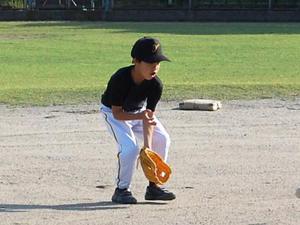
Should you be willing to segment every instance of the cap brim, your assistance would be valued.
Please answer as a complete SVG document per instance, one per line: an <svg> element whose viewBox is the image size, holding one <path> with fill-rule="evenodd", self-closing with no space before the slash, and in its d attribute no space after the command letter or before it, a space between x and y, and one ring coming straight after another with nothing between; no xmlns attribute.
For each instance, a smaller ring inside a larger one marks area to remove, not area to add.
<svg viewBox="0 0 300 225"><path fill-rule="evenodd" d="M163 55L157 55L150 57L142 60L149 63L161 62L162 61L167 61L171 62L172 61L165 56Z"/></svg>

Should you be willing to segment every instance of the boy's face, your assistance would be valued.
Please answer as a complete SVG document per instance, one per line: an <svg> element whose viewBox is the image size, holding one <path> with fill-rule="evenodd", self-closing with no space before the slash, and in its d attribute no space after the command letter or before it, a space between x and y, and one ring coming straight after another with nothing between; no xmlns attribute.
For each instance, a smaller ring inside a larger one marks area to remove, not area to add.
<svg viewBox="0 0 300 225"><path fill-rule="evenodd" d="M149 63L142 61L134 60L135 65L135 69L141 74L144 79L149 80L150 80L156 76L160 68L160 62L150 63Z"/></svg>

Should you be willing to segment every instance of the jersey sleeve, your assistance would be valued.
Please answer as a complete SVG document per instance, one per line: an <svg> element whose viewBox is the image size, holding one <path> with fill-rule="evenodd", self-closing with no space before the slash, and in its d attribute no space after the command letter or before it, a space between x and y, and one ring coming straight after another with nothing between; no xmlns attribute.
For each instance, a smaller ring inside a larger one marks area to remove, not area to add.
<svg viewBox="0 0 300 225"><path fill-rule="evenodd" d="M122 106L124 101L124 97L126 96L126 91L123 84L122 79L118 79L121 78L116 76L111 78L109 85L110 85L110 101L111 105L120 106Z"/></svg>
<svg viewBox="0 0 300 225"><path fill-rule="evenodd" d="M155 111L157 104L158 103L160 99L162 94L163 88L162 82L157 78L156 82L154 83L155 85L151 89L148 94L147 100L147 104L146 108L151 110L154 111Z"/></svg>

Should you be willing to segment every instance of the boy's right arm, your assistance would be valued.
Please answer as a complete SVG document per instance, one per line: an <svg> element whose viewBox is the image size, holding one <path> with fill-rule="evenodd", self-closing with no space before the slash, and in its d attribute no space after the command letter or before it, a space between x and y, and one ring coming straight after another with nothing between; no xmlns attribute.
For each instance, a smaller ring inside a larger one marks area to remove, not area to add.
<svg viewBox="0 0 300 225"><path fill-rule="evenodd" d="M156 125L156 124L153 117L153 113L152 111L147 109L139 113L133 114L129 113L124 111L121 106L114 106L113 104L112 109L112 113L115 119L120 120L142 120L146 122L147 124Z"/></svg>

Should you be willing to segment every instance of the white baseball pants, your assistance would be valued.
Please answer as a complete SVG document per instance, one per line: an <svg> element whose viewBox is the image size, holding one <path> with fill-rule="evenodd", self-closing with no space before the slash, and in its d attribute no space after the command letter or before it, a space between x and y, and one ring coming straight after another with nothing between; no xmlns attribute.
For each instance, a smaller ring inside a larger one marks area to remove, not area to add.
<svg viewBox="0 0 300 225"><path fill-rule="evenodd" d="M116 142L118 146L118 173L116 181L117 187L121 189L126 188L130 188L132 178L135 168L137 159L139 154L140 148L138 144L138 139L143 143L143 120L129 120L123 121L115 119L110 108L103 105L100 106L100 111L104 118L106 124L109 131L112 135ZM152 150L156 151L165 161L167 161L168 151L170 144L170 138L168 134L163 126L155 116L156 125L154 129L153 135L152 146Z"/></svg>

